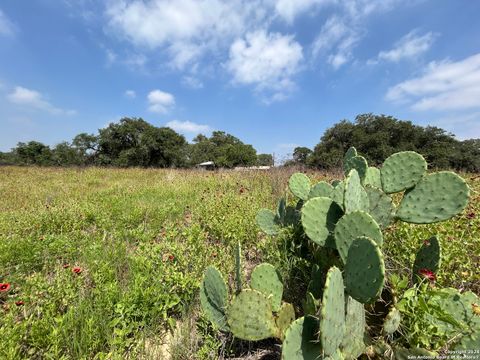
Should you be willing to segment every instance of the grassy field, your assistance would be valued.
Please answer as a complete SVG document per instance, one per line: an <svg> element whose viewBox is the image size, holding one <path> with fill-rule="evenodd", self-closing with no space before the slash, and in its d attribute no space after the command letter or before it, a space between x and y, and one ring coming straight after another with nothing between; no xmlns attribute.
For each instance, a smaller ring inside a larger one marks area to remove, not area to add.
<svg viewBox="0 0 480 360"><path fill-rule="evenodd" d="M292 265L284 250L285 239L264 236L255 225L255 214L261 207L274 208L277 199L284 193L289 175L288 171L256 172L202 172L177 170L111 169L65 169L0 167L0 283L10 283L10 291L0 295L0 359L142 359L167 358L166 351L174 359L214 359L248 349L248 345L233 344L232 340L216 336L198 310L198 288L206 266L214 264L226 274L233 271L233 248L238 240L242 243L247 267L266 260L277 266L286 279L291 278ZM443 262L437 284L480 292L480 176L464 174L472 190L470 205L461 216L438 225L422 226L396 224L386 234L385 248L389 273L407 274L421 241L434 234L440 235L443 250ZM334 176L311 172L311 177L319 180ZM168 329L175 329L172 336Z"/></svg>

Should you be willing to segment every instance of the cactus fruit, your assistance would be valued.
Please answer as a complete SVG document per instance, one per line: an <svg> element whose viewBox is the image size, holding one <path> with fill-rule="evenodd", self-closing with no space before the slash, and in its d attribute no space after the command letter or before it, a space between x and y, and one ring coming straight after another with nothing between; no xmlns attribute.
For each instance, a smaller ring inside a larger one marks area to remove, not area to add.
<svg viewBox="0 0 480 360"><path fill-rule="evenodd" d="M276 337L282 340L284 339L285 333L286 330L295 319L295 312L292 304L287 303L283 303L281 307L276 316L275 320L277 331Z"/></svg>
<svg viewBox="0 0 480 360"><path fill-rule="evenodd" d="M320 328L319 338L325 355L330 356L336 352L340 344L345 333L345 311L344 284L341 272L336 266L329 269L327 275L322 300L322 304L320 312Z"/></svg>
<svg viewBox="0 0 480 360"><path fill-rule="evenodd" d="M419 270L426 269L435 273L437 272L440 266L441 258L441 250L438 238L434 236L425 241L420 249L417 253L415 259L412 272L413 276L413 280L416 281L419 279Z"/></svg>
<svg viewBox="0 0 480 360"><path fill-rule="evenodd" d="M393 220L394 206L391 197L387 195L381 190L377 188L370 186L366 186L365 189L369 199L369 208L368 213L372 216L382 229L386 228L390 225Z"/></svg>
<svg viewBox="0 0 480 360"><path fill-rule="evenodd" d="M422 155L412 151L406 151L393 154L385 160L381 169L381 180L384 193L391 193L400 192L414 186L425 175L427 168L427 164Z"/></svg>
<svg viewBox="0 0 480 360"><path fill-rule="evenodd" d="M290 177L289 182L289 188L290 190L294 195L302 200L308 200L308 198L310 190L310 180L305 174L301 173L295 173Z"/></svg>
<svg viewBox="0 0 480 360"><path fill-rule="evenodd" d="M345 215L338 221L334 231L336 247L344 263L346 263L349 249L353 241L359 237L364 236L368 237L375 241L378 246L382 246L383 240L383 236L378 224L375 221L372 216L362 211L357 211Z"/></svg>
<svg viewBox="0 0 480 360"><path fill-rule="evenodd" d="M364 305L358 302L349 296L347 302L347 310L345 319L346 327L346 335L342 340L340 347L344 357L347 360L353 360L358 358L365 350L364 340L366 324Z"/></svg>
<svg viewBox="0 0 480 360"><path fill-rule="evenodd" d="M381 177L379 168L373 167L368 167L363 184L365 186L369 185L375 187L379 189L382 189Z"/></svg>
<svg viewBox="0 0 480 360"><path fill-rule="evenodd" d="M360 156L356 156L351 158L344 164L344 169L345 175L348 175L352 169L358 170L357 171L359 176L362 183L362 185L364 181L367 173L368 165L367 161L364 157Z"/></svg>
<svg viewBox="0 0 480 360"><path fill-rule="evenodd" d="M225 314L226 306L227 308L228 294L227 287L220 272L214 266L209 266L206 270L204 279L201 285L200 292L200 297L202 308L208 319L222 331L228 331L228 326L226 322Z"/></svg>
<svg viewBox="0 0 480 360"><path fill-rule="evenodd" d="M463 211L467 204L469 196L469 189L465 181L459 176L452 172L445 171L427 175L420 180L412 189L406 192L396 212L396 217L405 222L425 224L446 220L458 214Z"/></svg>
<svg viewBox="0 0 480 360"><path fill-rule="evenodd" d="M256 221L259 226L266 234L271 235L276 235L280 229L278 219L274 212L268 209L262 209L258 211L256 217Z"/></svg>
<svg viewBox="0 0 480 360"><path fill-rule="evenodd" d="M329 241L333 245L333 240L332 233L335 227L336 222L341 218L343 212L339 206L335 202L328 198L324 197L317 197L307 201L303 207L301 213L301 221L306 235L314 242L322 246L326 245Z"/></svg>
<svg viewBox="0 0 480 360"><path fill-rule="evenodd" d="M383 326L383 333L389 335L391 335L397 331L400 325L401 320L401 316L400 312L397 308L393 307L392 307L385 319Z"/></svg>
<svg viewBox="0 0 480 360"><path fill-rule="evenodd" d="M357 170L352 169L345 180L344 207L345 213L349 213L351 212L360 210L367 211L369 206L367 193L361 184L360 178Z"/></svg>
<svg viewBox="0 0 480 360"><path fill-rule="evenodd" d="M283 293L283 283L278 272L272 265L267 263L262 263L264 264L257 265L252 272L250 285L252 289L256 290L264 294L268 298L271 303L272 309L275 312L279 311L281 305L281 301Z"/></svg>
<svg viewBox="0 0 480 360"><path fill-rule="evenodd" d="M276 336L277 332L275 321L272 313L271 302L264 294L255 290L245 289L233 299L228 309L227 315L227 320L231 331L234 336L245 340L256 341Z"/></svg>
<svg viewBox="0 0 480 360"><path fill-rule="evenodd" d="M316 335L319 330L319 323L318 319L312 316L305 316L296 320L290 325L285 334L285 338L283 342L281 360L316 360L322 358L322 349L320 344L316 339Z"/></svg>
<svg viewBox="0 0 480 360"><path fill-rule="evenodd" d="M383 288L385 273L385 268L383 258L378 245L375 241L367 237L359 237L353 241L350 247L345 267L345 278L346 292L354 299L364 304L370 303L377 299Z"/></svg>
<svg viewBox="0 0 480 360"><path fill-rule="evenodd" d="M235 251L235 272L236 290L237 294L241 292L242 288L242 273L241 252L241 246L240 242L238 242Z"/></svg>
<svg viewBox="0 0 480 360"><path fill-rule="evenodd" d="M331 198L331 194L334 190L333 186L328 183L324 181L320 181L311 187L309 194L309 199L316 197L327 197Z"/></svg>

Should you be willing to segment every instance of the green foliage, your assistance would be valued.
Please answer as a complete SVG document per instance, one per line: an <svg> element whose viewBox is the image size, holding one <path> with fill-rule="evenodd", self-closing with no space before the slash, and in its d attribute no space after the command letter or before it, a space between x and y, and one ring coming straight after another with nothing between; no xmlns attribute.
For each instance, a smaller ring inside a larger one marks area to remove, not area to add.
<svg viewBox="0 0 480 360"><path fill-rule="evenodd" d="M258 154L257 157L257 165L260 166L273 166L274 164L274 160L272 154Z"/></svg>
<svg viewBox="0 0 480 360"><path fill-rule="evenodd" d="M388 157L394 153L402 151L414 151L423 155L431 167L437 169L452 169L470 171L480 171L480 148L478 139L463 141L456 140L453 135L440 128L428 126L424 127L412 124L412 122L399 120L393 117L384 115L375 115L370 113L358 115L353 122L342 120L326 130L307 161L310 166L323 169L341 168L343 155L351 146L355 146L359 152L363 154L369 163L378 166Z"/></svg>

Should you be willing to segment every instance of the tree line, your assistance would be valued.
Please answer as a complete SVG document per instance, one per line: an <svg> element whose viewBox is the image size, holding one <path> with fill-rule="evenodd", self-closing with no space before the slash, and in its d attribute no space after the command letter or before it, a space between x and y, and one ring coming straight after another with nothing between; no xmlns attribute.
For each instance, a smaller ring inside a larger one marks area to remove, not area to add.
<svg viewBox="0 0 480 360"><path fill-rule="evenodd" d="M70 142L62 142L52 148L37 141L21 142L9 153L0 153L0 164L38 165L43 166L66 166L169 167L189 168L205 161L212 161L219 167L231 168L237 166L273 165L273 157L269 154L258 154L252 145L245 144L233 135L220 131L213 131L210 137L200 134L189 144L184 137L168 127L156 127L140 118L123 118L117 123L113 123L94 134L80 133ZM452 169L476 172L480 172L480 139L458 140L450 133L440 128L431 126L424 127L386 115L360 114L354 121L342 120L326 130L313 150L306 147L298 147L294 149L291 159L285 162L285 166L295 165L328 170L334 168L340 167L344 152L351 146L355 146L367 159L370 164L380 165L387 156L399 151L411 150L422 153L433 169Z"/></svg>

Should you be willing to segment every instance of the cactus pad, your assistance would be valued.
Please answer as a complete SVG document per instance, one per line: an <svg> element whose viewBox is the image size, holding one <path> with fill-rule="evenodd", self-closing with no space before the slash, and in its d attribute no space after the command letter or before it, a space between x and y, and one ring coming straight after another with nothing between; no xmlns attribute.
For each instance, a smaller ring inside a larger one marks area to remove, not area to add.
<svg viewBox="0 0 480 360"><path fill-rule="evenodd" d="M349 160L350 159L358 155L357 151L355 147L350 147L346 152L343 160L344 164L348 162Z"/></svg>
<svg viewBox="0 0 480 360"><path fill-rule="evenodd" d="M352 169L349 174L345 180L344 206L345 213L349 213L355 211L361 210L368 211L368 197L361 183L359 175L356 169Z"/></svg>
<svg viewBox="0 0 480 360"><path fill-rule="evenodd" d="M221 330L224 331L228 331L229 329L226 318L225 314L224 309L220 309L216 306L213 303L207 296L203 282L202 283L200 289L200 300L202 309L209 321Z"/></svg>
<svg viewBox="0 0 480 360"><path fill-rule="evenodd" d="M237 295L242 289L242 267L241 256L242 258L241 251L241 246L240 242L238 242L235 251L235 275L236 287Z"/></svg>
<svg viewBox="0 0 480 360"><path fill-rule="evenodd" d="M339 181L334 187L334 189L331 194L331 199L337 203L343 210L344 208L344 200L345 186L345 182L343 181Z"/></svg>
<svg viewBox="0 0 480 360"><path fill-rule="evenodd" d="M383 236L378 224L375 221L372 216L362 211L359 211L344 215L338 222L334 230L336 247L344 263L347 261L348 252L353 241L359 237L364 236L371 238L380 246L383 244Z"/></svg>
<svg viewBox="0 0 480 360"><path fill-rule="evenodd" d="M385 319L383 327L383 333L389 335L391 335L397 331L400 325L401 319L401 315L399 310L394 307L392 307Z"/></svg>
<svg viewBox="0 0 480 360"><path fill-rule="evenodd" d="M419 278L415 275L418 275L421 269L426 269L436 273L440 267L441 257L441 250L439 242L437 238L434 236L425 241L416 255L413 267L414 282Z"/></svg>
<svg viewBox="0 0 480 360"><path fill-rule="evenodd" d="M427 175L420 180L411 191L406 192L397 210L396 215L400 220L411 223L432 223L446 220L462 212L468 203L469 193L469 189L465 181L459 176L452 172L445 171Z"/></svg>
<svg viewBox="0 0 480 360"><path fill-rule="evenodd" d="M341 180L335 179L336 180L332 180L331 185L335 188L340 182L341 184Z"/></svg>
<svg viewBox="0 0 480 360"><path fill-rule="evenodd" d="M322 246L326 244L328 240L333 244L333 238L331 234L335 227L335 225L342 215L344 213L339 206L335 202L328 198L324 197L319 197L308 200L305 204L302 209L301 221L306 234L314 242Z"/></svg>
<svg viewBox="0 0 480 360"><path fill-rule="evenodd" d="M275 319L276 326L278 331L277 338L283 340L286 330L295 319L295 313L293 305L288 303L283 303Z"/></svg>
<svg viewBox="0 0 480 360"><path fill-rule="evenodd" d="M342 274L336 266L329 269L327 274L322 301L322 305L320 313L320 333L319 335L323 350L325 355L330 356L336 352L340 344L345 333L345 309L344 286Z"/></svg>
<svg viewBox="0 0 480 360"><path fill-rule="evenodd" d="M381 190L377 188L370 186L366 186L365 189L369 199L369 209L368 213L372 216L382 229L387 228L391 223L393 219L393 214L395 209L392 201L391 197L387 195Z"/></svg>
<svg viewBox="0 0 480 360"><path fill-rule="evenodd" d="M283 293L283 284L279 274L272 264L264 263L256 266L252 272L251 277L251 288L260 292L264 294L268 298L271 303L272 309L275 312L279 311L281 305L281 301Z"/></svg>
<svg viewBox="0 0 480 360"><path fill-rule="evenodd" d="M411 151L405 151L403 152L399 152L392 155L385 160L381 169L381 180L383 189L385 193L391 193L400 192L414 186L424 175L427 169L427 164L424 158L418 153Z"/></svg>
<svg viewBox="0 0 480 360"><path fill-rule="evenodd" d="M213 266L210 266L206 268L203 284L206 294L210 301L219 309L225 310L228 300L228 293L227 286L220 272Z"/></svg>
<svg viewBox="0 0 480 360"><path fill-rule="evenodd" d="M385 268L383 258L378 245L371 239L367 237L360 237L355 239L350 247L345 268L345 278L346 290L349 295L356 300L364 304L373 302L380 294L383 288L385 273Z"/></svg>
<svg viewBox="0 0 480 360"><path fill-rule="evenodd" d="M366 324L364 305L358 302L352 298L348 296L347 305L347 311L345 320L346 324L346 335L342 340L340 347L345 359L350 360L356 359L364 352L365 348L364 340Z"/></svg>
<svg viewBox="0 0 480 360"><path fill-rule="evenodd" d="M262 209L258 211L256 217L256 221L262 231L269 235L276 235L280 229L277 217L274 212L268 209Z"/></svg>
<svg viewBox="0 0 480 360"><path fill-rule="evenodd" d="M331 198L331 194L333 191L333 186L328 183L324 181L320 181L311 187L309 194L309 199L316 197L327 197Z"/></svg>
<svg viewBox="0 0 480 360"><path fill-rule="evenodd" d="M228 323L231 331L235 337L246 340L255 341L264 339L276 336L277 332L275 321L272 312L271 303L265 295L255 290L248 290L246 289L233 299L228 309Z"/></svg>
<svg viewBox="0 0 480 360"><path fill-rule="evenodd" d="M310 189L310 180L305 174L301 173L295 173L290 177L289 182L289 188L292 193L297 197L303 200L307 200L309 195Z"/></svg>
<svg viewBox="0 0 480 360"><path fill-rule="evenodd" d="M296 320L290 325L285 334L285 338L282 345L282 353L281 360L316 360L322 358L322 349L320 344L316 338L316 334L318 333L319 325L318 319L312 316L306 316Z"/></svg>
<svg viewBox="0 0 480 360"><path fill-rule="evenodd" d="M352 169L358 170L357 171L362 183L364 182L367 173L368 165L367 160L362 156L357 156L350 158L344 165L344 171L346 175L348 175Z"/></svg>
<svg viewBox="0 0 480 360"><path fill-rule="evenodd" d="M317 303L317 301L314 296L311 292L307 291L305 301L304 299L303 306L303 310L305 315L316 315Z"/></svg>
<svg viewBox="0 0 480 360"><path fill-rule="evenodd" d="M285 220L286 212L286 201L285 197L280 198L280 199L278 203L277 210L277 215L279 222L283 224Z"/></svg>
<svg viewBox="0 0 480 360"><path fill-rule="evenodd" d="M366 185L364 186L369 185L377 188L382 189L381 177L379 168L373 167L368 167L363 184Z"/></svg>

